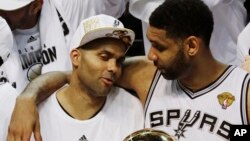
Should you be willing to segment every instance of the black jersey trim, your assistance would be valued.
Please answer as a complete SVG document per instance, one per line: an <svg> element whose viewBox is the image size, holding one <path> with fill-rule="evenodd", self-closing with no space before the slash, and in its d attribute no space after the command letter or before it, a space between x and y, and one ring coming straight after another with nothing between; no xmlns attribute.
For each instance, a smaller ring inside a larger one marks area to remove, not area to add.
<svg viewBox="0 0 250 141"><path fill-rule="evenodd" d="M177 87L181 88L184 92L186 94L192 99L194 99L207 93L211 91L220 85L229 75L236 67L237 66L233 66L232 65L228 66L224 72L214 81L205 87L201 89L194 92L191 89L187 88L184 86L177 80Z"/></svg>
<svg viewBox="0 0 250 141"><path fill-rule="evenodd" d="M248 74L246 74L246 75L243 82L241 94L241 112L242 122L244 125L248 125L250 122L250 121L248 121L249 118L247 112L248 114L248 110L249 110L247 106L248 92L250 79L250 75Z"/></svg>
<svg viewBox="0 0 250 141"><path fill-rule="evenodd" d="M153 95L153 93L161 75L161 72L158 70L157 69L154 75L153 79L151 83L150 88L147 95L146 100L144 107L144 118L146 118L146 115L150 101ZM145 126L145 121L144 123L144 128Z"/></svg>

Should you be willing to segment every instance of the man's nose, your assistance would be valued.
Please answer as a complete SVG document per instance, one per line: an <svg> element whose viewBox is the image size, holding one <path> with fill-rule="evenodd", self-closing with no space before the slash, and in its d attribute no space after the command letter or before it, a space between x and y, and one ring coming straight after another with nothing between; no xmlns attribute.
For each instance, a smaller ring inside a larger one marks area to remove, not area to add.
<svg viewBox="0 0 250 141"><path fill-rule="evenodd" d="M157 59L157 56L155 52L155 49L152 47L150 47L149 51L147 56L149 60L154 61L158 60Z"/></svg>

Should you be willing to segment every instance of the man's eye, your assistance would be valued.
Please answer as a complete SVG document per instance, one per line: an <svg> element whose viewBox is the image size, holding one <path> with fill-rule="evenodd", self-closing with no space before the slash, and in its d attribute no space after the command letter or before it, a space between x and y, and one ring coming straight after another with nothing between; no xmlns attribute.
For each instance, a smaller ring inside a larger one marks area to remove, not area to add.
<svg viewBox="0 0 250 141"><path fill-rule="evenodd" d="M108 55L100 55L100 58L105 61L108 61L109 59Z"/></svg>
<svg viewBox="0 0 250 141"><path fill-rule="evenodd" d="M159 45L155 45L157 46L154 46L154 48L161 52L165 50L165 48Z"/></svg>

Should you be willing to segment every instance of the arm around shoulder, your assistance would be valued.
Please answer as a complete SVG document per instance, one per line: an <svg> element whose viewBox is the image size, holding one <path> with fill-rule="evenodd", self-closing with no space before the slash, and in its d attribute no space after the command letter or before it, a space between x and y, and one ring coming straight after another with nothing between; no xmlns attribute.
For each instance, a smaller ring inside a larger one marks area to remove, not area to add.
<svg viewBox="0 0 250 141"><path fill-rule="evenodd" d="M142 103L144 103L146 99L147 93L151 84L151 82L155 73L156 69L151 61L150 61L144 56L135 56L137 57L133 57L127 58L124 64L123 69L122 75L117 83L120 86L127 89L133 90L136 92L140 99Z"/></svg>
<svg viewBox="0 0 250 141"><path fill-rule="evenodd" d="M11 118L9 126L8 137L7 141L10 141L15 138L15 139L19 139L23 141L29 141L31 136L32 132L34 132L34 136L36 141L41 141L40 126L39 121L39 117L37 108L37 104L46 98L50 95L56 90L67 83L70 77L69 72L50 72L42 75L33 80L18 97L17 96L16 102Z"/></svg>
<svg viewBox="0 0 250 141"><path fill-rule="evenodd" d="M36 101L37 104L41 102L41 101L45 99L58 89L64 85L69 82L70 78L70 72L54 71L53 72L49 72L41 75L29 83L24 90L18 97L17 99L28 99Z"/></svg>

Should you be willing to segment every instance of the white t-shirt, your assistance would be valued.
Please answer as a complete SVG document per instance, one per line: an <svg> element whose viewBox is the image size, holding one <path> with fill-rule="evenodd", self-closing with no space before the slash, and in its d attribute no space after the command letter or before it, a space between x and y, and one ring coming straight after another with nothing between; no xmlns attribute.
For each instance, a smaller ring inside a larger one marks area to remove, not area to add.
<svg viewBox="0 0 250 141"><path fill-rule="evenodd" d="M41 46L39 29L38 24L37 25L30 29L23 30L17 29L13 31L14 37L16 41L17 47L15 50L19 55L20 62L21 62L24 75L26 79L25 85L29 84L28 83L39 75L41 74L42 65L41 54L41 50L42 50Z"/></svg>
<svg viewBox="0 0 250 141"><path fill-rule="evenodd" d="M237 56L238 64L240 65L244 62L244 58L245 56L249 56L250 54L250 38L249 40L250 34L250 23L248 23L248 24L240 34L238 37L237 46Z"/></svg>
<svg viewBox="0 0 250 141"><path fill-rule="evenodd" d="M214 0L215 2L218 1L218 5L212 5L211 11L212 11L214 19L214 30L211 37L210 45L210 49L214 57L221 62L228 64L237 65L237 53L237 40L238 36L243 29L244 29L246 22L247 15L246 10L243 5L245 0ZM206 4L212 0L204 0Z"/></svg>
<svg viewBox="0 0 250 141"><path fill-rule="evenodd" d="M63 110L58 101L55 94L50 97L45 101L39 105L39 112L40 118L41 132L43 140L50 141L102 141L120 141L124 139L127 135L143 127L143 111L142 106L138 99L133 96L124 90L119 88L116 88L108 95L105 103L101 110L93 117L87 120L81 120L75 119L70 116Z"/></svg>

